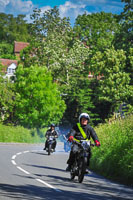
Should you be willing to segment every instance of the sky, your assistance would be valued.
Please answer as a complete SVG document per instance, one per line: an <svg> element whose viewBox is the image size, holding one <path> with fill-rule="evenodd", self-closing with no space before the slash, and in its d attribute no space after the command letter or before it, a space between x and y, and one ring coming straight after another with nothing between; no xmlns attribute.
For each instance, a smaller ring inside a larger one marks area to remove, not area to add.
<svg viewBox="0 0 133 200"><path fill-rule="evenodd" d="M123 11L124 5L124 3L119 0L0 0L0 12L8 14L12 14L15 16L19 15L17 14L22 14L26 15L26 18L28 22L30 20L30 16L35 8L40 8L42 11L43 12L52 8L55 6L57 6L59 10L60 14L60 17L68 17L70 18L70 22L73 27L75 20L78 15L81 15L85 13L89 14L103 11L108 13L110 12L114 14L119 14Z"/></svg>

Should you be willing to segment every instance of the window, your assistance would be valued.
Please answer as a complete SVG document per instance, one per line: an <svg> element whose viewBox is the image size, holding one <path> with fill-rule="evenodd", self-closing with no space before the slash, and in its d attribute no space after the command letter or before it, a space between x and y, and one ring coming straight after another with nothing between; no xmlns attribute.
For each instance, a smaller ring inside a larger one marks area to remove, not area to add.
<svg viewBox="0 0 133 200"><path fill-rule="evenodd" d="M12 73L12 69L10 68L9 67L7 72L10 74Z"/></svg>

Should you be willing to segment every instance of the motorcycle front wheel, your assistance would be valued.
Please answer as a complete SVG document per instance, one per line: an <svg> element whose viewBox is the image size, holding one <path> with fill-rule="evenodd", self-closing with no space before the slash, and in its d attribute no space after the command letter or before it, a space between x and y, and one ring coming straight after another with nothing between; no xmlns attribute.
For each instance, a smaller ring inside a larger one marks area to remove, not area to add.
<svg viewBox="0 0 133 200"><path fill-rule="evenodd" d="M80 161L79 165L79 169L78 178L79 183L83 183L82 182L84 178L85 173L87 165L87 157L83 157Z"/></svg>
<svg viewBox="0 0 133 200"><path fill-rule="evenodd" d="M52 154L51 153L51 145L49 145L48 148L48 155Z"/></svg>
<svg viewBox="0 0 133 200"><path fill-rule="evenodd" d="M72 171L70 171L70 179L73 180L74 180L75 176L75 173Z"/></svg>

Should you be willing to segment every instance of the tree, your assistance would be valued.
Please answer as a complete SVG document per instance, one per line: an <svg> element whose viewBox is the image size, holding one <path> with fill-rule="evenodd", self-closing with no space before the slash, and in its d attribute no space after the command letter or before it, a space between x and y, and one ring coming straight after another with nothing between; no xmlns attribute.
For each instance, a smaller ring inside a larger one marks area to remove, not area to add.
<svg viewBox="0 0 133 200"><path fill-rule="evenodd" d="M118 21L118 16L111 13L99 12L101 13L95 13L89 14L87 15L86 13L77 17L74 28L75 35L82 41L86 43L93 52L94 53L97 51L104 51L104 49L111 47L114 36L114 33L118 31L119 26Z"/></svg>
<svg viewBox="0 0 133 200"><path fill-rule="evenodd" d="M0 43L0 58L11 59L16 59L16 56L14 54L14 50L13 52L14 48L13 45L5 42L1 42L3 43Z"/></svg>
<svg viewBox="0 0 133 200"><path fill-rule="evenodd" d="M133 78L133 67L132 62L131 64L129 57L129 53L131 56L131 54L133 47L133 28L132 24L133 12L132 13L133 8L133 4L132 0L123 0L121 1L126 3L125 4L124 11L120 14L119 18L119 22L120 26L119 33L118 31L115 35L114 42L113 42L116 49L123 49L126 53L126 58L125 72L130 73L131 81ZM129 83L132 84L132 82Z"/></svg>
<svg viewBox="0 0 133 200"><path fill-rule="evenodd" d="M46 65L49 70L51 65L53 64L52 69L57 66L58 64L56 57L58 56L58 57L63 55L64 51L67 51L68 45L70 39L68 34L71 32L71 28L68 19L64 18L62 20L59 16L59 11L56 6L54 8L44 12L45 13L41 13L41 10L35 9L33 15L31 15L31 18L33 22L31 25L31 30L30 28L31 34L31 40L30 45L27 49L22 52L21 58L24 57L24 63L26 66L30 66L33 62L37 64L38 65ZM29 54L34 56L29 57ZM55 58L57 64L55 65Z"/></svg>
<svg viewBox="0 0 133 200"><path fill-rule="evenodd" d="M29 128L33 127L40 128L49 125L51 122L58 123L62 117L63 114L65 109L65 104L63 100L61 98L60 93L56 84L52 82L52 77L50 73L46 68L45 66L36 66L38 65L32 66L27 68L20 65L17 70L16 75L16 83L15 81L16 94L15 107L16 105L15 115L16 121L20 124L24 126Z"/></svg>
<svg viewBox="0 0 133 200"><path fill-rule="evenodd" d="M110 13L103 13L105 12L90 14L89 15L85 14L77 17L76 22L74 27L75 35L82 41L90 47L90 52L86 63L91 73L94 73L94 79L91 80L90 88L92 89L91 98L92 102L96 109L94 109L95 113L99 114L101 119L105 120L104 119L108 117L119 103L125 100L128 104L132 104L131 96L132 86L131 88L132 72L132 46L130 46L131 42L132 27L131 18L132 14L131 9L132 8L131 1L127 0L126 3L127 4L122 15L114 15ZM99 81L97 78L98 76L103 74L104 76ZM129 40L130 41L126 40L126 35ZM124 49L122 45L126 47ZM126 42L123 43L124 39Z"/></svg>
<svg viewBox="0 0 133 200"><path fill-rule="evenodd" d="M130 104L129 100L133 94L132 93L132 88L129 84L130 80L129 74L124 71L126 58L125 53L123 50L118 50L116 51L113 47L112 49L108 49L102 53L103 52L97 52L93 57L91 61L91 70L93 70L94 74L98 75L99 73L104 75L104 78L101 80L99 82L98 88L97 88L99 100L104 100L111 103L112 105L112 111L122 102L126 102Z"/></svg>
<svg viewBox="0 0 133 200"><path fill-rule="evenodd" d="M30 68L31 63L35 63L39 66L45 65L52 75L54 80L58 83L61 93L67 105L68 109L65 114L66 118L72 119L76 117L81 111L85 110L89 109L91 104L89 96L90 91L86 80L88 77L89 69L85 62L89 55L89 48L82 42L76 38L73 37L73 33L68 22L66 18L61 19L59 16L59 13L56 7L46 12L40 16L40 10L38 11L36 10L33 16L34 18L34 23L32 28L33 30L33 36L31 45L25 49L24 49L22 55L21 53L21 58L24 57L24 66L29 66ZM85 79L85 81L80 82L80 79ZM83 94L87 91L87 94ZM88 100L85 99L88 97ZM86 102L85 104L82 102Z"/></svg>
<svg viewBox="0 0 133 200"><path fill-rule="evenodd" d="M0 121L2 121L4 123L12 123L13 119L13 115L14 103L14 84L8 80L4 78L1 75L0 77Z"/></svg>
<svg viewBox="0 0 133 200"><path fill-rule="evenodd" d="M25 42L29 41L30 37L28 30L29 30L28 27L29 26L26 22L26 20L24 20L25 16L26 15L19 15L16 17L12 16L14 15L8 14L8 15L4 13L0 13L0 42L6 41L8 43L13 44L15 40L16 41L21 41Z"/></svg>
<svg viewBox="0 0 133 200"><path fill-rule="evenodd" d="M115 47L119 49L123 49L124 51L128 51L129 53L129 48L133 48L133 44L132 41L133 35L132 20L133 12L132 14L133 5L132 0L123 0L121 1L126 3L125 4L124 10L119 16L119 21L120 27L119 32L116 33L114 43Z"/></svg>
<svg viewBox="0 0 133 200"><path fill-rule="evenodd" d="M64 95L65 101L67 105L67 108L65 113L64 118L71 122L71 124L73 124L77 122L78 118L81 113L86 112L90 115L91 121L91 123L93 123L97 124L97 122L99 119L99 117L95 111L94 113L95 107L93 103L92 97L92 93L93 93L91 86L91 82L88 79L88 77L82 76L83 77L79 76L81 77L76 78L75 85L70 86L70 87L66 92Z"/></svg>

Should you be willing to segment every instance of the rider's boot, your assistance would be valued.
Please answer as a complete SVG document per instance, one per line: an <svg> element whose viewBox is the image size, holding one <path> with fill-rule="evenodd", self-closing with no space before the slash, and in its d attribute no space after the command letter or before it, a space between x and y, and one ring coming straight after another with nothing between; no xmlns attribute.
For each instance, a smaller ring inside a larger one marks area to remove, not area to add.
<svg viewBox="0 0 133 200"><path fill-rule="evenodd" d="M89 174L89 167L87 167L85 173L85 174Z"/></svg>
<svg viewBox="0 0 133 200"><path fill-rule="evenodd" d="M88 168L87 170L86 168L85 174L88 174L89 172Z"/></svg>

